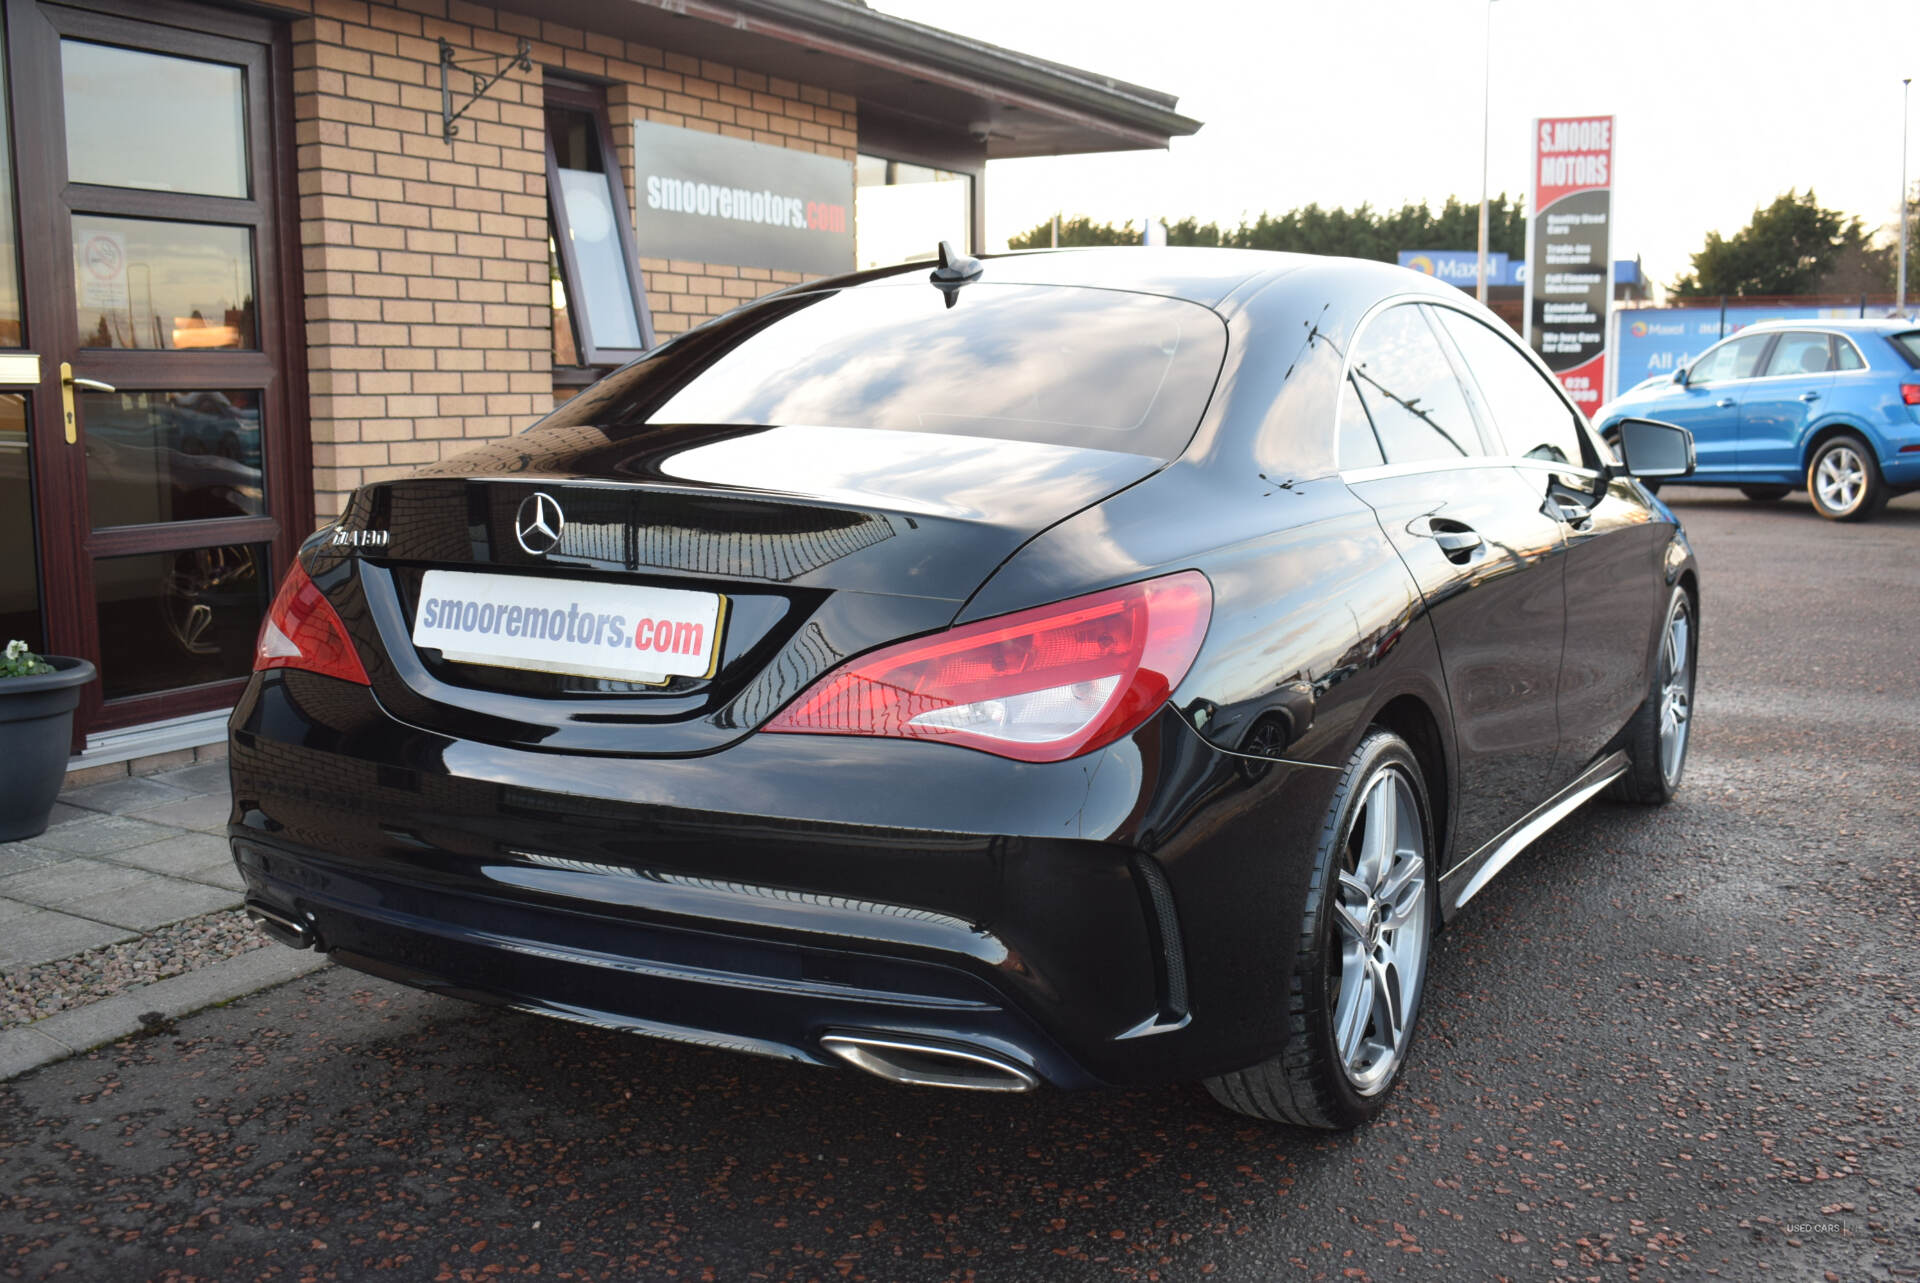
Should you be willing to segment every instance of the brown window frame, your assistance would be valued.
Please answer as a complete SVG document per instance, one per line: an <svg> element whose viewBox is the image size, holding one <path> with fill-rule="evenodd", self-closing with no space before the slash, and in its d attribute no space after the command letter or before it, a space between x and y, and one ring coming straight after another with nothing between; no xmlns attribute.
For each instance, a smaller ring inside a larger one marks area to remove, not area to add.
<svg viewBox="0 0 1920 1283"><path fill-rule="evenodd" d="M548 78L544 86L545 107L586 113L593 121L634 308L642 346L636 349L600 346L593 337L593 319L576 284L580 278L579 267L567 229L571 226L550 130L544 123L550 235L556 250L581 367L554 366L556 382L569 382L565 373L582 368L609 368L634 360L657 345L642 274L640 270L624 171L614 144L603 90L587 84Z"/></svg>

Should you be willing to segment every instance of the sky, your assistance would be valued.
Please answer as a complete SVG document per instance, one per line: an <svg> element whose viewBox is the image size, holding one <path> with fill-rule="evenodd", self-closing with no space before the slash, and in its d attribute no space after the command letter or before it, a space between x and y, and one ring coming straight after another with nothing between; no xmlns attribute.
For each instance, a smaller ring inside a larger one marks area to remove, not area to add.
<svg viewBox="0 0 1920 1283"><path fill-rule="evenodd" d="M1193 216L1223 223L1307 204L1386 207L1480 196L1485 0L1179 0L1054 3L1047 0L869 0L882 11L1178 95L1180 111L1206 124L1165 151L991 162L987 182L987 248L1060 212L1105 222ZM1920 75L1920 3L1910 0L1837 0L1823 4L1717 0L1492 0L1488 188L1523 195L1529 182L1531 120L1538 116L1615 115L1615 258L1642 256L1650 277L1663 283L1684 272L1710 229L1729 235L1788 188L1815 189L1823 205L1860 215L1869 226L1897 227L1901 154L1902 77ZM1909 146L1908 181L1920 178L1919 147Z"/></svg>

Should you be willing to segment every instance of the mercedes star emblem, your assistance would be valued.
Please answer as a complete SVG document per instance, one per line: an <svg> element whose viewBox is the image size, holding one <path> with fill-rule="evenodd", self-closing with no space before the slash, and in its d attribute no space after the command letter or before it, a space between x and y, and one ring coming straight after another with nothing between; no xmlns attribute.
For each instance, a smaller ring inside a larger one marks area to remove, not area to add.
<svg viewBox="0 0 1920 1283"><path fill-rule="evenodd" d="M518 509L515 528L518 541L523 549L531 555L540 556L549 552L559 544L565 525L565 519L558 501L545 492L535 492L526 498Z"/></svg>

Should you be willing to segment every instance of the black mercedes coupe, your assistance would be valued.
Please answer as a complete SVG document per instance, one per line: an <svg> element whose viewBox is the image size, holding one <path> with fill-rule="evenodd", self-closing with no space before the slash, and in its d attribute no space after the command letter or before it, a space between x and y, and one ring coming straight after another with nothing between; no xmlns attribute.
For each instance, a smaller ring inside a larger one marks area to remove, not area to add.
<svg viewBox="0 0 1920 1283"><path fill-rule="evenodd" d="M941 261L794 286L682 335L567 401L535 427L404 479L369 485L301 550L263 624L253 679L231 720L232 843L253 914L274 938L411 985L600 1027L816 1064L848 1064L895 1081L985 1090L1200 1080L1226 1106L1262 1118L1346 1128L1374 1116L1408 1059L1435 933L1536 837L1600 791L1657 805L1681 782L1700 616L1696 563L1676 517L1637 479L1686 475L1693 447L1681 428L1629 420L1616 457L1503 324L1451 286L1377 263L1228 250L1125 248L966 258L943 250Z"/></svg>

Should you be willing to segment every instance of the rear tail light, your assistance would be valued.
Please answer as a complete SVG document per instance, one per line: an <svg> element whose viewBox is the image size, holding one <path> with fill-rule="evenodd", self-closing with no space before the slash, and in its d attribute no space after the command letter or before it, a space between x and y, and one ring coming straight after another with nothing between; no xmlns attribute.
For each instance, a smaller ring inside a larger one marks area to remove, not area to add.
<svg viewBox="0 0 1920 1283"><path fill-rule="evenodd" d="M1097 749L1134 731L1158 709L1189 670L1206 632L1211 615L1211 585L1199 571L1187 571L978 622L891 646L851 661L822 678L765 726L766 731L942 740L1023 761L1058 761Z"/></svg>
<svg viewBox="0 0 1920 1283"><path fill-rule="evenodd" d="M296 560L286 576L261 627L253 665L255 672L275 668L296 668L368 686L370 682L336 611Z"/></svg>
<svg viewBox="0 0 1920 1283"><path fill-rule="evenodd" d="M1900 391L1903 402L1908 406L1920 406L1920 384L1900 384Z"/></svg>

